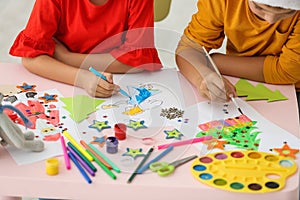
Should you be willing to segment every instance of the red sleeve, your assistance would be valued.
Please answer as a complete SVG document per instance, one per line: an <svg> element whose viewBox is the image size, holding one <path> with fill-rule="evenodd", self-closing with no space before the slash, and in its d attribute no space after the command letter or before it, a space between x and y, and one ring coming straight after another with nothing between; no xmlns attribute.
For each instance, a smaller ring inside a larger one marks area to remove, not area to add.
<svg viewBox="0 0 300 200"><path fill-rule="evenodd" d="M10 50L10 54L14 56L27 57L35 57L42 54L46 54L52 56L54 52L55 47L55 43L53 37L57 30L57 27L60 16L60 11L58 3L56 0L36 0L35 4L25 29L19 33L12 46Z"/></svg>
<svg viewBox="0 0 300 200"><path fill-rule="evenodd" d="M152 71L161 69L162 67L157 51L154 45L154 7L153 0L129 0L128 29L125 35L124 42L120 47L109 52L119 61L130 66L142 68L146 70Z"/></svg>

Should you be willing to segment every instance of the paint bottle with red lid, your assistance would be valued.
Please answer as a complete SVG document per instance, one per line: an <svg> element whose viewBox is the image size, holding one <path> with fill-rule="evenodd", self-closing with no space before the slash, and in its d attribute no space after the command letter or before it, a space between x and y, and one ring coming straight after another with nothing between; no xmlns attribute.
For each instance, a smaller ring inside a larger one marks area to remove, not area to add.
<svg viewBox="0 0 300 200"><path fill-rule="evenodd" d="M126 124L122 123L118 123L114 125L114 127L115 137L119 140L125 140L126 138L126 133L127 129Z"/></svg>

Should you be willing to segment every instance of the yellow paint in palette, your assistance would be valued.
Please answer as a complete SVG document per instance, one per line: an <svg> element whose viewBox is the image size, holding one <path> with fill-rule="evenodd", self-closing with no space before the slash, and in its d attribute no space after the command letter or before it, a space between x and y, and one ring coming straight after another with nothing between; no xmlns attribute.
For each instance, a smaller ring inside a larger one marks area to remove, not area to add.
<svg viewBox="0 0 300 200"><path fill-rule="evenodd" d="M199 181L214 187L235 192L254 193L266 193L280 190L285 186L286 178L296 172L297 168L297 164L292 160L285 157L263 152L251 151L229 151L225 152L221 152L209 154L198 158L191 164L191 171L194 177Z"/></svg>

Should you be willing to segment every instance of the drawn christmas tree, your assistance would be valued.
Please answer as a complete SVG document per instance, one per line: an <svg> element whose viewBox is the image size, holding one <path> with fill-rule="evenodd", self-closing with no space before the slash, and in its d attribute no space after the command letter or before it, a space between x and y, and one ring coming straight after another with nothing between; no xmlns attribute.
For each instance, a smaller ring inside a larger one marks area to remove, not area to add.
<svg viewBox="0 0 300 200"><path fill-rule="evenodd" d="M263 84L259 83L255 86L250 83L246 80L244 79L240 79L235 85L237 93L238 96L242 97L246 97L245 101L258 100L266 100L269 102L285 100L289 99L286 97L278 90L273 91L269 89Z"/></svg>

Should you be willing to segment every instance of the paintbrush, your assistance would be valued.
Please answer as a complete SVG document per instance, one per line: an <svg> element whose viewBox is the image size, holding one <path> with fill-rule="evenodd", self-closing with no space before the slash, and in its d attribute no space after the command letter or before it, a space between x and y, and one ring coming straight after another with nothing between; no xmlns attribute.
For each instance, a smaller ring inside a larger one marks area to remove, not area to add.
<svg viewBox="0 0 300 200"><path fill-rule="evenodd" d="M210 55L207 51L203 45L202 47L208 59L213 67L215 71L218 75L222 81L222 76L213 60L212 59ZM241 109L235 100L232 94L229 94L229 96L231 100L234 104L240 113L243 115L243 113Z"/></svg>
<svg viewBox="0 0 300 200"><path fill-rule="evenodd" d="M231 93L229 96L231 100L234 104L240 113L243 115L243 113L241 109L237 103L235 99Z"/></svg>

